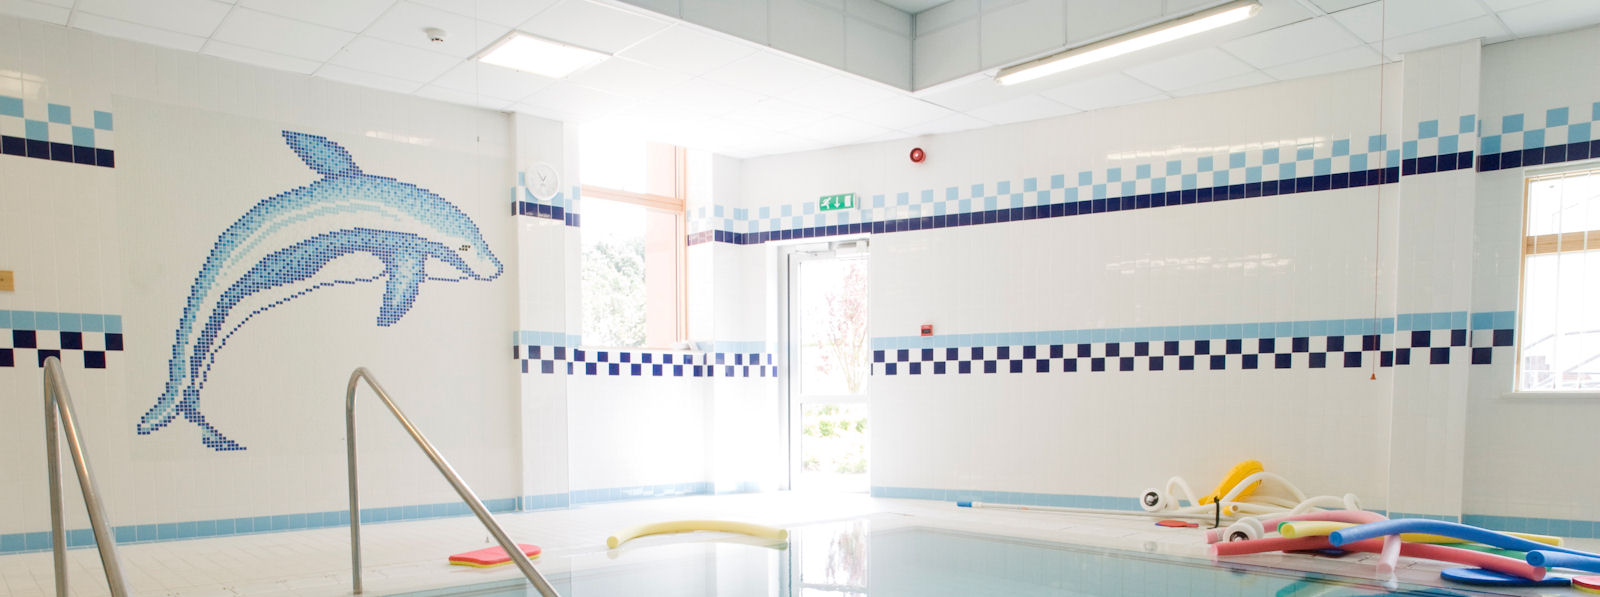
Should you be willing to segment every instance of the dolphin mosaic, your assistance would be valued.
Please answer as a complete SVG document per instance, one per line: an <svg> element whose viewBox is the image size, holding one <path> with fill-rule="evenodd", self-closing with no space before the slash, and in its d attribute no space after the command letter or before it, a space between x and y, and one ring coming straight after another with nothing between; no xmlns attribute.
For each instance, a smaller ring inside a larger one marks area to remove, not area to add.
<svg viewBox="0 0 1600 597"><path fill-rule="evenodd" d="M377 326L393 326L414 306L424 282L491 281L502 275L503 266L490 249L473 220L446 199L418 186L363 172L343 147L324 137L283 130L286 144L321 178L309 184L261 200L221 234L195 278L174 334L165 389L154 405L138 420L137 433L145 436L163 428L180 415L201 429L203 445L222 452L245 449L207 422L198 405L211 368L228 340L255 316L323 288L381 282L386 286L376 317Z"/></svg>

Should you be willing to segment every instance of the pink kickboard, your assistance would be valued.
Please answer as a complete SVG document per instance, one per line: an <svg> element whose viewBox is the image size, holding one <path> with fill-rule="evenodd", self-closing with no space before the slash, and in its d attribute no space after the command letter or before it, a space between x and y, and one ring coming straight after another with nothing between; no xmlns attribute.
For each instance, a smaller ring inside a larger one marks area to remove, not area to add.
<svg viewBox="0 0 1600 597"><path fill-rule="evenodd" d="M511 559L502 547L496 546L453 555L448 558L451 564L481 567L486 567L509 563ZM542 553L542 549L536 545L519 543L518 547L530 558L538 556Z"/></svg>

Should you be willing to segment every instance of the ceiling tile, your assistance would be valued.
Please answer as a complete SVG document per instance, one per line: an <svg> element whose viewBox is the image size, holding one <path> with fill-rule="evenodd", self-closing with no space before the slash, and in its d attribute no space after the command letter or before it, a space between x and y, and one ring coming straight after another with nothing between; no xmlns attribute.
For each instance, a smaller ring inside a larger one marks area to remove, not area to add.
<svg viewBox="0 0 1600 597"><path fill-rule="evenodd" d="M752 55L707 73L703 78L764 95L780 95L817 82L825 78L829 73L822 67L810 65L800 60L786 57L773 50L762 50Z"/></svg>
<svg viewBox="0 0 1600 597"><path fill-rule="evenodd" d="M1143 101L1164 96L1161 91L1121 73L1112 73L1073 83L1042 92L1045 97L1081 110L1091 110Z"/></svg>
<svg viewBox="0 0 1600 597"><path fill-rule="evenodd" d="M1378 53L1370 47L1362 45L1300 61L1281 65L1265 69L1265 73L1282 80L1286 80L1339 72L1378 65L1379 61Z"/></svg>
<svg viewBox="0 0 1600 597"><path fill-rule="evenodd" d="M620 56L694 75L700 75L748 56L758 51L755 46L727 39L696 30L687 24L680 24L661 32L622 52Z"/></svg>
<svg viewBox="0 0 1600 597"><path fill-rule="evenodd" d="M838 113L852 110L893 97L901 96L905 93L875 82L868 82L850 75L834 74L813 81L783 95L784 99L829 113Z"/></svg>
<svg viewBox="0 0 1600 597"><path fill-rule="evenodd" d="M521 25L520 29L542 37L608 53L616 53L668 27L668 21L610 7L583 0L564 0Z"/></svg>
<svg viewBox="0 0 1600 597"><path fill-rule="evenodd" d="M842 116L833 116L806 125L788 132L795 135L837 145L852 144L885 133L888 129Z"/></svg>
<svg viewBox="0 0 1600 597"><path fill-rule="evenodd" d="M420 88L421 84L416 82L344 67L332 64L325 64L317 71L315 76L322 78L388 91L404 94L409 94Z"/></svg>
<svg viewBox="0 0 1600 597"><path fill-rule="evenodd" d="M0 4L0 14L8 14L24 18L60 25L67 25L71 11L71 6L61 6L28 0L2 0Z"/></svg>
<svg viewBox="0 0 1600 597"><path fill-rule="evenodd" d="M302 74L311 74L320 66L321 62L232 44L213 39L206 42L201 52L205 54L225 59L274 69Z"/></svg>
<svg viewBox="0 0 1600 597"><path fill-rule="evenodd" d="M365 35L435 52L465 58L476 54L508 32L510 28L489 22L480 21L428 6L410 2L398 2L392 9L385 13L365 31ZM423 31L428 28L442 28L446 33L443 43L431 41Z"/></svg>
<svg viewBox="0 0 1600 597"><path fill-rule="evenodd" d="M1379 1L1380 0L1310 0L1320 9L1327 13L1332 13L1348 9L1354 7Z"/></svg>
<svg viewBox="0 0 1600 597"><path fill-rule="evenodd" d="M1248 73L1171 92L1172 95L1177 97L1218 92L1270 83L1276 81L1273 77L1256 70L1252 70Z"/></svg>
<svg viewBox="0 0 1600 597"><path fill-rule="evenodd" d="M1600 3L1592 0L1547 0L1537 3L1499 13L1501 18L1517 36L1530 36L1556 32L1594 24L1600 20Z"/></svg>
<svg viewBox="0 0 1600 597"><path fill-rule="evenodd" d="M212 37L216 40L239 46L320 62L327 61L356 36L351 33L240 7L232 10Z"/></svg>
<svg viewBox="0 0 1600 597"><path fill-rule="evenodd" d="M763 95L734 88L715 82L697 78L667 90L654 97L651 102L665 109L702 114L716 115L747 108L767 98Z"/></svg>
<svg viewBox="0 0 1600 597"><path fill-rule="evenodd" d="M1376 42L1382 37L1394 38L1486 15L1483 9L1477 2L1426 0L1385 0L1337 12L1331 16L1366 42Z"/></svg>
<svg viewBox="0 0 1600 597"><path fill-rule="evenodd" d="M238 5L265 12L351 32L362 32L393 4L394 0L239 0Z"/></svg>
<svg viewBox="0 0 1600 597"><path fill-rule="evenodd" d="M759 127L776 131L784 131L820 120L828 116L826 112L779 99L768 99L726 115L725 119L735 123Z"/></svg>
<svg viewBox="0 0 1600 597"><path fill-rule="evenodd" d="M1155 62L1128 68L1124 71L1138 80L1167 91L1189 88L1245 74L1253 70L1251 66L1214 47L1183 54Z"/></svg>
<svg viewBox="0 0 1600 597"><path fill-rule="evenodd" d="M1066 0L1067 43L1075 44L1112 35L1148 23L1161 19L1163 0L1120 0L1109 2L1102 0Z"/></svg>
<svg viewBox="0 0 1600 597"><path fill-rule="evenodd" d="M1264 68L1298 61L1359 45L1360 41L1351 35L1328 16L1303 21L1263 32L1222 44L1221 48L1257 68Z"/></svg>
<svg viewBox="0 0 1600 597"><path fill-rule="evenodd" d="M1504 11L1532 4L1543 1L1544 0L1484 0L1485 4L1493 11Z"/></svg>
<svg viewBox="0 0 1600 597"><path fill-rule="evenodd" d="M515 102L499 98L457 90L436 85L427 85L412 93L417 96L457 104L480 107L500 111L510 111Z"/></svg>
<svg viewBox="0 0 1600 597"><path fill-rule="evenodd" d="M208 0L141 0L137 1L119 0L80 0L76 6L77 13L88 13L121 21L194 36L207 37L214 31L230 8L229 4ZM78 25L77 21L73 21L74 26Z"/></svg>
<svg viewBox="0 0 1600 597"><path fill-rule="evenodd" d="M901 129L945 117L955 113L951 110L914 97L902 96L895 96L883 101L858 109L847 112L846 116L891 129Z"/></svg>
<svg viewBox="0 0 1600 597"><path fill-rule="evenodd" d="M78 11L71 17L71 27L118 38L170 48L188 51L198 51L204 43L204 38L109 18L86 12Z"/></svg>
<svg viewBox="0 0 1600 597"><path fill-rule="evenodd" d="M554 84L556 80L529 73L508 69L475 61L467 61L458 65L430 83L431 86L441 87L473 96L486 96L510 100L519 100L541 89Z"/></svg>
<svg viewBox="0 0 1600 597"><path fill-rule="evenodd" d="M604 91L641 99L659 93L689 80L689 76L676 72L620 58L611 58L584 70L567 77L568 81Z"/></svg>
<svg viewBox="0 0 1600 597"><path fill-rule="evenodd" d="M952 83L935 90L920 94L925 100L959 112L964 112L1029 94L1031 89L1020 85L1002 86L986 75L971 77L965 80Z"/></svg>
<svg viewBox="0 0 1600 597"><path fill-rule="evenodd" d="M459 58L417 49L374 38L359 36L331 58L331 64L409 81L425 82L433 80L461 62Z"/></svg>
<svg viewBox="0 0 1600 597"><path fill-rule="evenodd" d="M1510 35L1498 20L1490 16L1489 15L1387 40L1382 47L1391 58L1397 58L1407 53L1446 45L1463 41L1482 38L1491 41L1497 41Z"/></svg>
<svg viewBox="0 0 1600 597"><path fill-rule="evenodd" d="M635 102L628 98L564 82L558 82L525 98L519 105L528 105L552 109L573 115L581 119L593 119L615 112Z"/></svg>
<svg viewBox="0 0 1600 597"><path fill-rule="evenodd" d="M509 27L516 27L543 11L556 4L559 0L415 0L420 3L475 19Z"/></svg>
<svg viewBox="0 0 1600 597"><path fill-rule="evenodd" d="M1040 95L1034 94L969 111L968 115L990 122L999 124L1039 120L1078 112L1079 110L1048 99Z"/></svg>
<svg viewBox="0 0 1600 597"><path fill-rule="evenodd" d="M902 129L904 132L914 135L928 135L954 132L991 126L992 123L964 114L953 114L953 115Z"/></svg>

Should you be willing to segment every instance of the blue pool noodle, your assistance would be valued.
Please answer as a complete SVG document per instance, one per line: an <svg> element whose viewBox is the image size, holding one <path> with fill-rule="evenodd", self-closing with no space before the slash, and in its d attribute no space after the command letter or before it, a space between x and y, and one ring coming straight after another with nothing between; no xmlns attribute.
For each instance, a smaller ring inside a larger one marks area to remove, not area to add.
<svg viewBox="0 0 1600 597"><path fill-rule="evenodd" d="M959 507L963 507L968 508L972 507L972 502L968 501L959 501L955 503Z"/></svg>
<svg viewBox="0 0 1600 597"><path fill-rule="evenodd" d="M1336 547L1367 539L1404 533L1424 533L1456 538L1500 548L1527 552L1538 551L1556 552L1591 558L1600 558L1600 555L1549 545L1468 525L1449 522L1421 519L1395 519L1340 529L1329 534L1330 543Z"/></svg>
<svg viewBox="0 0 1600 597"><path fill-rule="evenodd" d="M1527 552L1526 560L1531 565L1545 567L1559 567L1590 572L1600 573L1600 556L1590 555L1580 555L1547 549L1539 549Z"/></svg>

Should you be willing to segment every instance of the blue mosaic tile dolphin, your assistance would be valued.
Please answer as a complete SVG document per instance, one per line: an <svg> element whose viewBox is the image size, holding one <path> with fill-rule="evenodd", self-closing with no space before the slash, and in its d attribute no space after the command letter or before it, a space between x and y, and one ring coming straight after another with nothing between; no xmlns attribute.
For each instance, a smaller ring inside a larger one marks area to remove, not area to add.
<svg viewBox="0 0 1600 597"><path fill-rule="evenodd" d="M222 233L195 278L174 336L165 391L137 424L137 433L144 436L163 428L179 415L201 428L203 445L219 451L244 450L243 446L219 433L199 410L199 400L219 351L239 329L259 314L320 289L381 281L386 287L375 319L378 326L393 326L412 308L425 282L491 281L502 275L503 266L490 249L473 220L450 202L422 187L363 172L343 147L324 137L283 130L287 145L321 178L309 184L263 199ZM371 260L352 256L360 254L375 257L383 266L379 272Z"/></svg>

